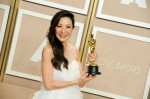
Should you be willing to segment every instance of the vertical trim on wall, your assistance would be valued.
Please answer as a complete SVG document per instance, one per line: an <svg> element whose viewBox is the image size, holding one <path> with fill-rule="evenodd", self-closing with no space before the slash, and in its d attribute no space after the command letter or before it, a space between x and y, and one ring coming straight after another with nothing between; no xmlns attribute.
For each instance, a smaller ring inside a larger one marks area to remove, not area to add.
<svg viewBox="0 0 150 99"><path fill-rule="evenodd" d="M0 52L1 54L2 44L3 46L3 41L4 37L7 24L8 20L8 17L10 9L10 4L9 6L1 4L0 5L0 9L3 9L4 11L1 24L0 31ZM2 58L0 58L0 73L1 75L2 67Z"/></svg>
<svg viewBox="0 0 150 99"><path fill-rule="evenodd" d="M84 49L85 43L88 30L91 18L93 8L94 4L94 0L91 0L88 13L87 18L87 22L86 22L83 34L81 47L80 50L80 57L82 64L83 68L84 66L84 65L82 61L82 56L84 52L83 53Z"/></svg>
<svg viewBox="0 0 150 99"><path fill-rule="evenodd" d="M82 65L83 67L85 65L84 61L85 63L88 48L88 41L90 37L91 31L92 33L93 22L96 15L96 10L98 5L98 1L100 0L91 0L93 1L90 7L90 11L91 10L90 12L89 10L88 17L90 17L87 21L86 26L88 27L85 27L84 35L85 33L86 35L86 39L83 38L84 41L85 39L84 47L85 48L80 51L83 52L81 57L82 61L81 59Z"/></svg>
<svg viewBox="0 0 150 99"><path fill-rule="evenodd" d="M19 5L19 1L21 0L13 0L11 6L10 12L8 20L8 22L7 26L4 40L3 45L3 47L1 53L0 65L2 68L0 74L0 83L2 81L5 69L7 62L9 52L11 43L11 39L13 35L11 34L13 34L13 30L15 25L14 26L15 23L17 11Z"/></svg>

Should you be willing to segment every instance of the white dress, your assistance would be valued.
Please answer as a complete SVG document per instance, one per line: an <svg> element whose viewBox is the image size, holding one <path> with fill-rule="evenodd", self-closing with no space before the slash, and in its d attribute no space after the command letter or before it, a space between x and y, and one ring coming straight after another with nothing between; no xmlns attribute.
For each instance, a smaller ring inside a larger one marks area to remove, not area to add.
<svg viewBox="0 0 150 99"><path fill-rule="evenodd" d="M59 89L50 90L46 90L43 84L42 83L41 90L37 91L32 99L82 99L82 95L80 89L81 88L77 85L75 85ZM53 68L53 78L54 80L65 81L69 81L78 80L76 79L80 78L80 71L78 62L75 60L74 60L68 65L68 69L63 68L63 65L61 65L61 70L63 71L55 70L57 69Z"/></svg>

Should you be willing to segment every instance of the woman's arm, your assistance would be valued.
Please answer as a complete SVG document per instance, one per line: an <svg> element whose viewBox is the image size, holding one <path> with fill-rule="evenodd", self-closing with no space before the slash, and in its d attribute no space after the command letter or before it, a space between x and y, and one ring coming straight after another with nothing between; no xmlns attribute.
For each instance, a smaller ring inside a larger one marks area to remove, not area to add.
<svg viewBox="0 0 150 99"><path fill-rule="evenodd" d="M81 77L82 78L78 79L84 83L80 83L79 86L79 87L83 88L81 87L84 87L85 83L89 81L90 80L94 79L96 76L88 76L88 73L86 73L87 71L87 67L86 65L83 70L83 66L82 68L80 60L80 55L79 51L75 46L75 53L77 58L76 58L78 63L80 64L80 68L79 66L80 69ZM92 59L92 61L97 59L95 58L97 57L89 58L91 55L92 54L88 54L88 64L89 63L90 63Z"/></svg>
<svg viewBox="0 0 150 99"><path fill-rule="evenodd" d="M46 45L48 46L44 47L42 54L42 65L41 63L42 67L42 74L44 85L47 90L56 89L63 88L68 86L75 85L83 83L81 80L71 81L61 81L53 80L53 66L51 62L51 60L54 56L53 55L53 51L51 46L50 45Z"/></svg>

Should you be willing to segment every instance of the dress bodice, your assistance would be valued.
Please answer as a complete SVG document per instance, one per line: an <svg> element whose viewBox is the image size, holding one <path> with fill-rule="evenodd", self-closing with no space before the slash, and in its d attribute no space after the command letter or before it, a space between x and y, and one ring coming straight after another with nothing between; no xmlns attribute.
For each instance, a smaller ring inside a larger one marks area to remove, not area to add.
<svg viewBox="0 0 150 99"><path fill-rule="evenodd" d="M53 78L54 80L67 81L71 81L76 80L80 77L80 73L79 64L75 59L68 65L68 69L64 68L62 63L61 66L61 71L59 70L55 70L57 69L53 68Z"/></svg>

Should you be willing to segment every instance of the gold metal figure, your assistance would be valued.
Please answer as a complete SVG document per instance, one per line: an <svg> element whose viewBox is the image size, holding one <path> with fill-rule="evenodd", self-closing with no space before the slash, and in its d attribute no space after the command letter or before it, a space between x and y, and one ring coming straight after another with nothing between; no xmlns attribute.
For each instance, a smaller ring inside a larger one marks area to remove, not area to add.
<svg viewBox="0 0 150 99"><path fill-rule="evenodd" d="M95 53L96 49L95 51L96 42L97 41L93 38L94 34L91 34L91 38L89 39L88 43L90 47L90 51L92 54ZM97 63L96 65L94 61L92 61L90 65L93 66L97 66Z"/></svg>

